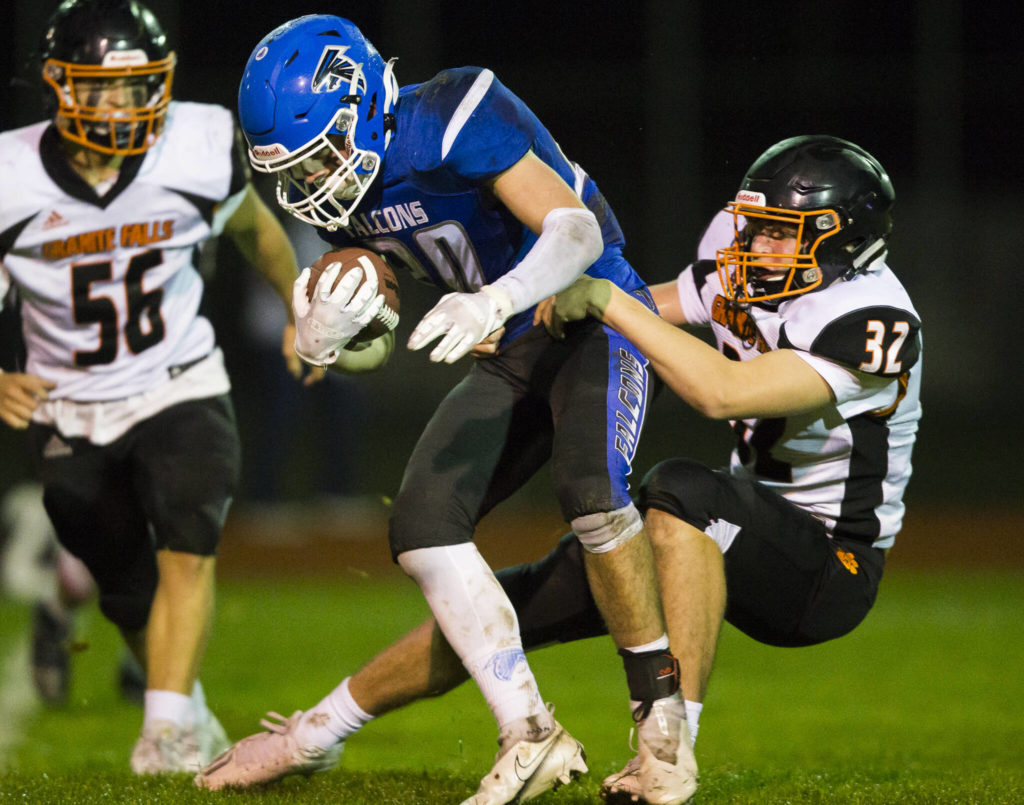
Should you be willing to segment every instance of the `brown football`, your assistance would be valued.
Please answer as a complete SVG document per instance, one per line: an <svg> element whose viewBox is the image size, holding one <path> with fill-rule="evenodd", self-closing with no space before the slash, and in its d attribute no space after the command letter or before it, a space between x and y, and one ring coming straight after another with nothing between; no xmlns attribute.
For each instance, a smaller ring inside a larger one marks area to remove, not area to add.
<svg viewBox="0 0 1024 805"><path fill-rule="evenodd" d="M400 301L398 284L393 271L381 256L371 251L357 247L348 247L324 253L311 266L311 271L306 290L307 298L311 300L318 281L323 271L334 262L339 262L342 266L334 282L335 288L343 275L353 268L362 267L365 272L372 270L376 272L379 292L385 296L384 305L378 315L351 340L350 345L366 342L383 335L396 327L399 319Z"/></svg>

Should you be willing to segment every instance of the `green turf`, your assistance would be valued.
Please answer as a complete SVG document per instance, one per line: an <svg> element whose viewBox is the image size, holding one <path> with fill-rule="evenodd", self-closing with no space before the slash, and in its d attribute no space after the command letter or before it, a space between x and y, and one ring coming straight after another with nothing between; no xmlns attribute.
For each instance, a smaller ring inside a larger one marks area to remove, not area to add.
<svg viewBox="0 0 1024 805"><path fill-rule="evenodd" d="M1021 680L1024 667L1024 626L1020 621L1024 576L1008 573L893 573L885 580L877 608L855 633L821 647L781 650L761 646L726 627L697 745L702 784L694 803L1024 803L1024 705ZM193 790L186 780L139 780L127 771L127 758L139 727L141 711L118 700L113 677L119 650L114 630L93 611L80 620L77 637L84 648L76 657L72 701L63 711L38 710L28 722L24 739L5 756L0 803L175 803L179 802L430 803L457 802L470 794L492 759L496 729L477 691L469 685L444 698L423 702L373 723L348 744L340 770L312 779L292 779L263 791L217 794ZM229 582L221 587L216 628L203 676L207 695L232 738L253 732L265 709L285 713L311 705L392 638L421 620L427 610L410 581L395 578L375 579L353 574L334 582ZM597 803L599 780L629 758L625 687L618 661L607 639L532 654L532 663L544 696L557 704L557 717L586 745L592 772L579 783L538 799L537 803ZM8 656L26 621L23 606L0 602L0 649Z"/></svg>

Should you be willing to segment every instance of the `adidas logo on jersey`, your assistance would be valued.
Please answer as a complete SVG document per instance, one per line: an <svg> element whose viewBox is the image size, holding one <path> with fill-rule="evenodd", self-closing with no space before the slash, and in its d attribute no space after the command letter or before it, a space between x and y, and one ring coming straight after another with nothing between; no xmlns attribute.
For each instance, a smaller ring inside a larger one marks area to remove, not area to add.
<svg viewBox="0 0 1024 805"><path fill-rule="evenodd" d="M53 433L47 442L44 447L42 452L43 458L49 459L72 455L73 451L72 447L57 434Z"/></svg>
<svg viewBox="0 0 1024 805"><path fill-rule="evenodd" d="M69 222L54 209L45 220L42 225L41 230L50 230L58 227L67 225Z"/></svg>

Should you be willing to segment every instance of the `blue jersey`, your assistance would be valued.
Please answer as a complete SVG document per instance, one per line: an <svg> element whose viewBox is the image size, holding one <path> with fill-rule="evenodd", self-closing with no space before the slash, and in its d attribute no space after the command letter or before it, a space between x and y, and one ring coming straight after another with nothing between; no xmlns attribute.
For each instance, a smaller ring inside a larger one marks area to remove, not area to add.
<svg viewBox="0 0 1024 805"><path fill-rule="evenodd" d="M446 291L472 292L508 273L529 251L538 238L495 199L487 184L531 150L572 188L599 221L606 249L586 273L608 279L630 292L645 284L621 255L624 238L616 218L595 184L578 165L568 160L541 121L487 69L467 67L443 71L427 82L402 88L396 110L396 129L386 153L381 174L345 228L333 232L319 230L321 237L333 246L361 245L408 269L414 276ZM517 315L506 324L506 343L532 324L532 308Z"/></svg>

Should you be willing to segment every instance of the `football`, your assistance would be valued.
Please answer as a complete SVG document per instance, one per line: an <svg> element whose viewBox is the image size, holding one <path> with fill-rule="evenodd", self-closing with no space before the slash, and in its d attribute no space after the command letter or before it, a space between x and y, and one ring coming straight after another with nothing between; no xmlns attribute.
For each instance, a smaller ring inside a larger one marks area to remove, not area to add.
<svg viewBox="0 0 1024 805"><path fill-rule="evenodd" d="M357 247L348 247L324 253L310 266L311 272L306 288L307 298L311 300L322 272L333 263L337 262L341 263L341 269L336 278L332 287L336 287L342 277L353 268L360 267L364 269L364 278L368 271L376 272L379 293L385 296L384 304L377 316L352 339L350 346L367 342L381 336L394 329L398 325L400 307L399 288L394 272L381 256L371 251ZM363 279L357 289L363 285Z"/></svg>

